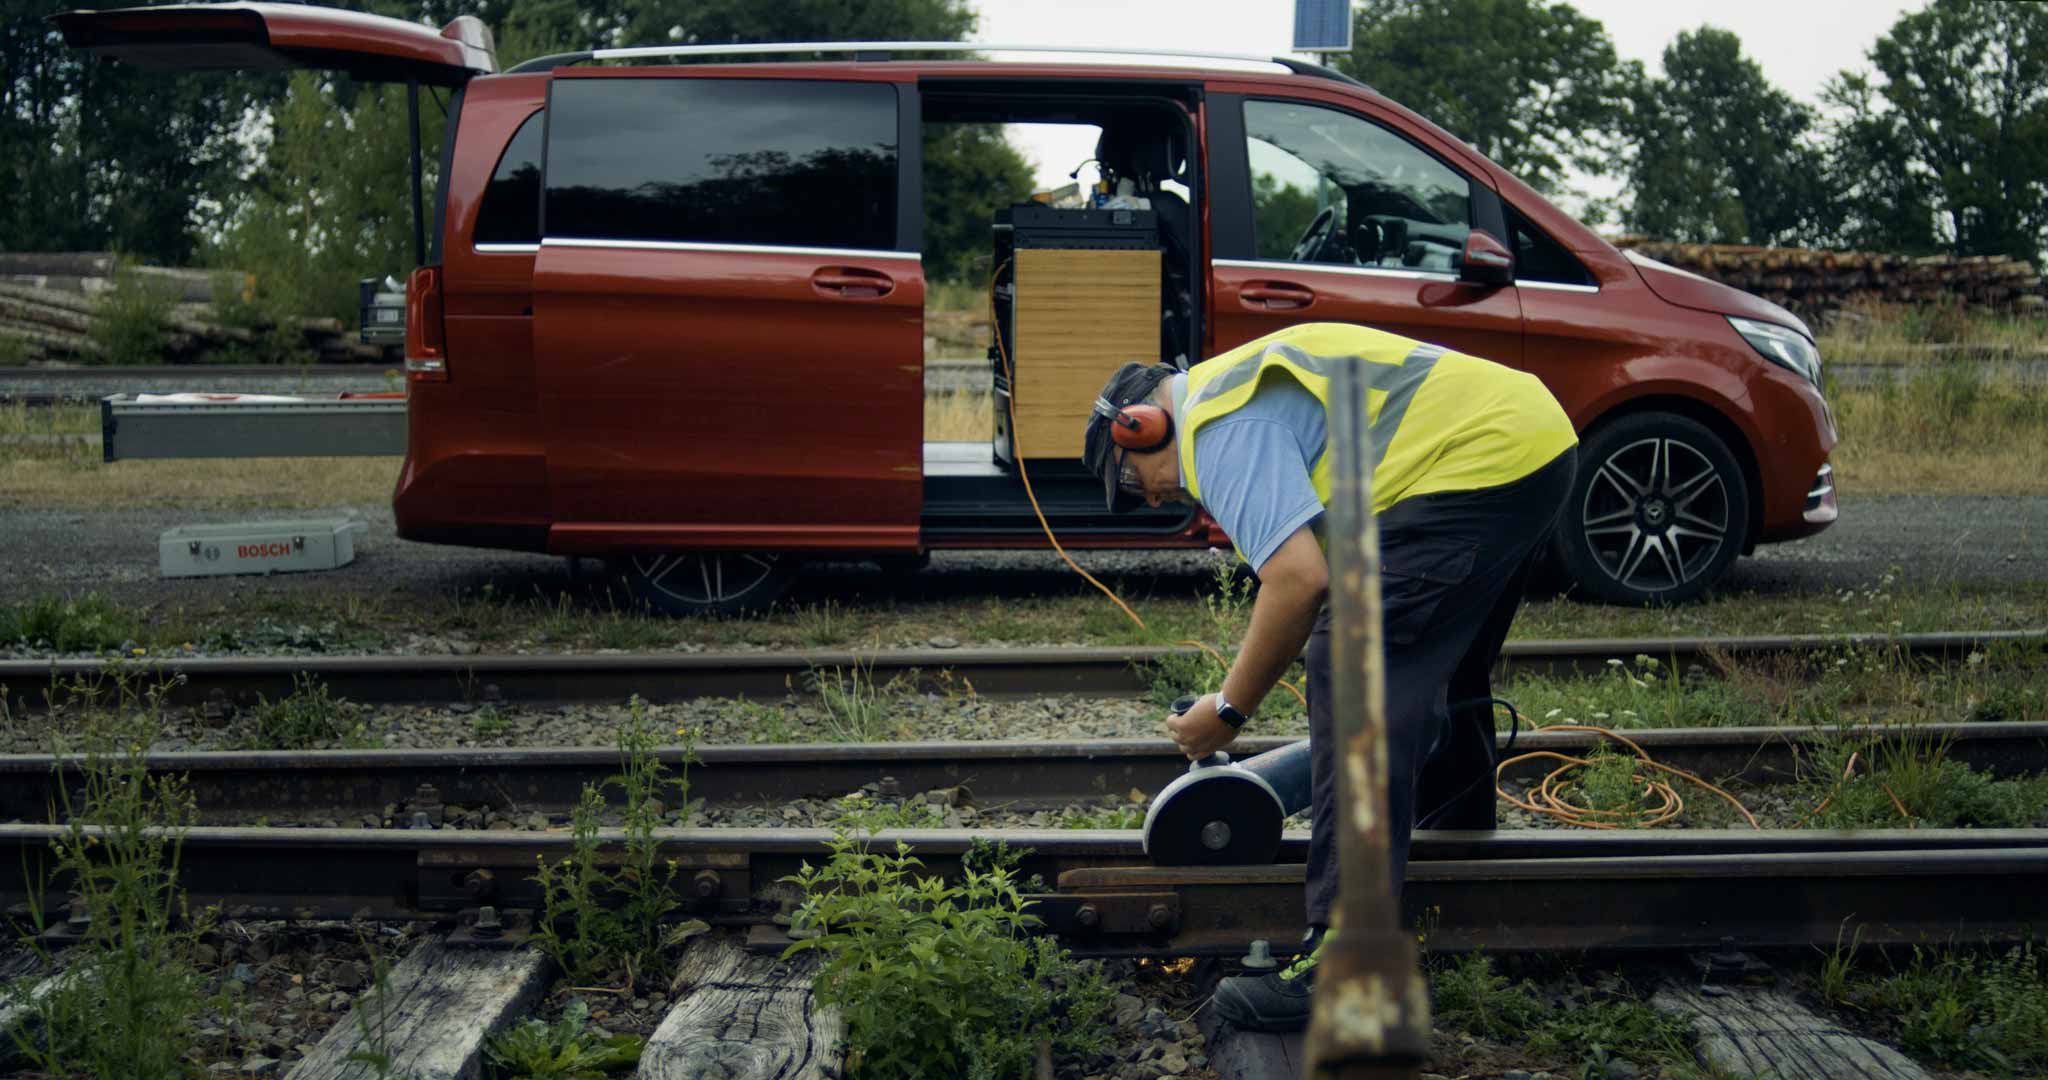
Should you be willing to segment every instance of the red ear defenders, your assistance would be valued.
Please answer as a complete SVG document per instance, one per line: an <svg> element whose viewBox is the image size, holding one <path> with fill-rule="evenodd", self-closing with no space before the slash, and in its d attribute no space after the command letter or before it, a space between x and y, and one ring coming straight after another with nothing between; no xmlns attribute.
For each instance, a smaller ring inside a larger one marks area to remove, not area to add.
<svg viewBox="0 0 2048 1080"><path fill-rule="evenodd" d="M1119 447L1133 452L1148 453L1164 449L1172 440L1174 431L1171 416L1159 406L1150 404L1134 404L1121 407L1109 416L1112 440Z"/></svg>

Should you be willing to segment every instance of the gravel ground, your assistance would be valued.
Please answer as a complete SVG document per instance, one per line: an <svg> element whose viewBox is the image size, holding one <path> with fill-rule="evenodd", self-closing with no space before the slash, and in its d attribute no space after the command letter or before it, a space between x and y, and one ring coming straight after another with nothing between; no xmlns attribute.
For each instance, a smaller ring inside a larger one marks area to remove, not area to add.
<svg viewBox="0 0 2048 1080"><path fill-rule="evenodd" d="M906 694L888 698L880 708L881 721L864 731L828 713L818 699L793 697L767 704L738 699L696 699L645 707L655 730L663 733L687 726L702 745L830 741L1078 739L1161 736L1162 709L1138 697L1097 698L1063 695L1026 699ZM629 710L623 705L537 707L456 705L341 707L338 737L321 741L318 748L361 746L396 748L612 746ZM226 750L258 748L253 719L246 712L215 722L198 709L168 709L157 750ZM64 734L67 719L33 711L14 716L12 726L0 725L0 753L48 753L54 737ZM1276 714L1261 719L1260 734L1306 734L1305 716Z"/></svg>
<svg viewBox="0 0 2048 1080"><path fill-rule="evenodd" d="M172 526L244 519L247 515L151 509L92 511L7 510L0 514L0 543L14 572L0 577L0 604L58 592L104 591L122 602L196 604L279 593L380 594L443 597L493 586L500 595L531 595L536 587L550 593L569 585L567 562L561 558L411 543L396 539L388 504L287 515L297 517L361 513L371 523L353 564L334 572L257 577L165 580L157 577L156 537ZM1726 582L1731 589L1784 594L1816 593L1866 586L1891 567L1906 568L1904 585L1958 584L1991 585L2048 580L2048 496L1849 496L1837 525L1807 540L1761 548L1756 556L1738 562ZM949 552L936 554L927 570L893 584L865 564L832 564L807 569L793 599L816 604L855 591L893 591L908 598L1019 596L1072 592L1087 588L1047 552ZM1127 575L1131 588L1142 593L1195 595L1207 585L1213 557L1204 552L1083 552L1080 560L1092 570Z"/></svg>

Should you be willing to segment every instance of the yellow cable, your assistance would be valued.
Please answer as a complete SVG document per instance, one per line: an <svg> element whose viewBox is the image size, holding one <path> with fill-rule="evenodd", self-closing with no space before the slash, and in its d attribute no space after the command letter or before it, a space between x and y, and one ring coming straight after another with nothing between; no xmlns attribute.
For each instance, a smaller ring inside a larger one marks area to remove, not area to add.
<svg viewBox="0 0 2048 1080"><path fill-rule="evenodd" d="M1008 259L995 268L989 286L991 327L1010 392L1007 409L1011 432L1013 457L1035 516L1050 544L1064 562L1117 606L1142 631L1149 634L1149 628L1143 619L1111 589L1079 565L1065 550L1050 527L1032 487L1022 454L1015 442L1018 433L1015 409L1016 381L1013 364L1004 343L996 300L995 285L1003 268L1011 264ZM1194 646L1204 652L1228 672L1229 664L1215 649L1198 640L1180 640L1177 644ZM1307 705L1305 695L1293 685L1282 679L1278 685L1288 690L1303 706Z"/></svg>

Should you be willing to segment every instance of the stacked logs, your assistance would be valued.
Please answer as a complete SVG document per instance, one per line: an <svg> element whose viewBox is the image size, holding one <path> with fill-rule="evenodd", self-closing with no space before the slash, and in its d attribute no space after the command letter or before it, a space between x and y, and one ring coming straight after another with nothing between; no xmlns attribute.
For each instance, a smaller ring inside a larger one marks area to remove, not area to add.
<svg viewBox="0 0 2048 1080"><path fill-rule="evenodd" d="M107 361L95 325L106 316L106 300L117 272L136 275L161 301L162 361L169 363L203 363L258 341L259 333L275 328L224 324L212 302L214 272L131 266L122 271L115 257L99 253L0 253L0 352L13 362L90 363ZM323 362L375 362L388 359L382 347L362 344L337 318L308 317L291 320L299 341Z"/></svg>
<svg viewBox="0 0 2048 1080"><path fill-rule="evenodd" d="M2048 306L2042 279L2030 263L2005 256L1909 256L1878 253L1659 242L1641 237L1622 237L1617 246L1730 285L1792 308L1816 312L1881 303L1928 303L2015 310L2040 310Z"/></svg>

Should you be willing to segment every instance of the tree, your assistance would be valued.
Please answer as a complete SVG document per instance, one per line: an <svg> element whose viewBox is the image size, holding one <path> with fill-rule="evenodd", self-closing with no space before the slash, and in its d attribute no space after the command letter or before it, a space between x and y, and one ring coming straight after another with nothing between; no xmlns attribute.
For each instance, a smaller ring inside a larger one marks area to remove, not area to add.
<svg viewBox="0 0 2048 1080"><path fill-rule="evenodd" d="M1255 253L1262 259L1287 258L1317 214L1318 208L1315 195L1291 184L1284 184L1273 174L1261 172L1254 175L1253 220L1255 235Z"/></svg>
<svg viewBox="0 0 2048 1080"><path fill-rule="evenodd" d="M216 263L252 272L266 304L281 313L335 316L352 324L357 317L356 282L365 277L402 274L414 264L409 123L405 89L393 85L364 86L321 72L293 72L286 94L270 108L270 135L255 148L259 166L225 220L211 256ZM442 117L423 88L422 141L429 148L439 145ZM430 215L438 157L423 155Z"/></svg>
<svg viewBox="0 0 2048 1080"><path fill-rule="evenodd" d="M1767 245L1807 244L1823 241L1831 230L1833 213L1821 154L1809 137L1815 122L1811 111L1768 83L1757 64L1743 56L1739 39L1728 31L1705 27L1681 34L1663 53L1664 77L1641 80L1632 93L1634 107L1625 128L1630 145L1629 187L1633 200L1623 219L1629 229L1672 240Z"/></svg>
<svg viewBox="0 0 2048 1080"><path fill-rule="evenodd" d="M1903 250L1945 249L1959 255L2005 254L2037 259L2048 231L2048 77L2048 4L1935 0L1925 9L1901 17L1870 51L1875 79L1846 73L1830 84L1825 99L1844 114L1833 130L1831 172L1849 211L1843 234L1858 245Z"/></svg>
<svg viewBox="0 0 2048 1080"><path fill-rule="evenodd" d="M232 182L233 134L246 108L273 84L261 77L206 75L171 76L100 61L69 48L44 19L51 7L17 0L0 0L0 184L8 193L0 208L0 250L114 249L164 262L181 262L193 252L192 224L201 207Z"/></svg>
<svg viewBox="0 0 2048 1080"><path fill-rule="evenodd" d="M1028 163L993 124L925 124L923 144L925 274L932 280L969 280L986 276L988 271L976 266L974 259L991 251L991 226L996 210L1027 199L1033 191L1033 175Z"/></svg>
<svg viewBox="0 0 2048 1080"><path fill-rule="evenodd" d="M625 24L624 44L656 44L669 41L694 43L911 40L928 41L962 41L976 27L976 16L965 0L779 0L770 4L754 0L635 0Z"/></svg>
<svg viewBox="0 0 2048 1080"><path fill-rule="evenodd" d="M1352 52L1336 60L1336 66L1443 126L1540 191L1559 192L1569 168L1596 172L1612 158L1616 129L1624 113L1628 67L1620 63L1602 25L1564 3L1538 0L1369 0L1356 12Z"/></svg>

